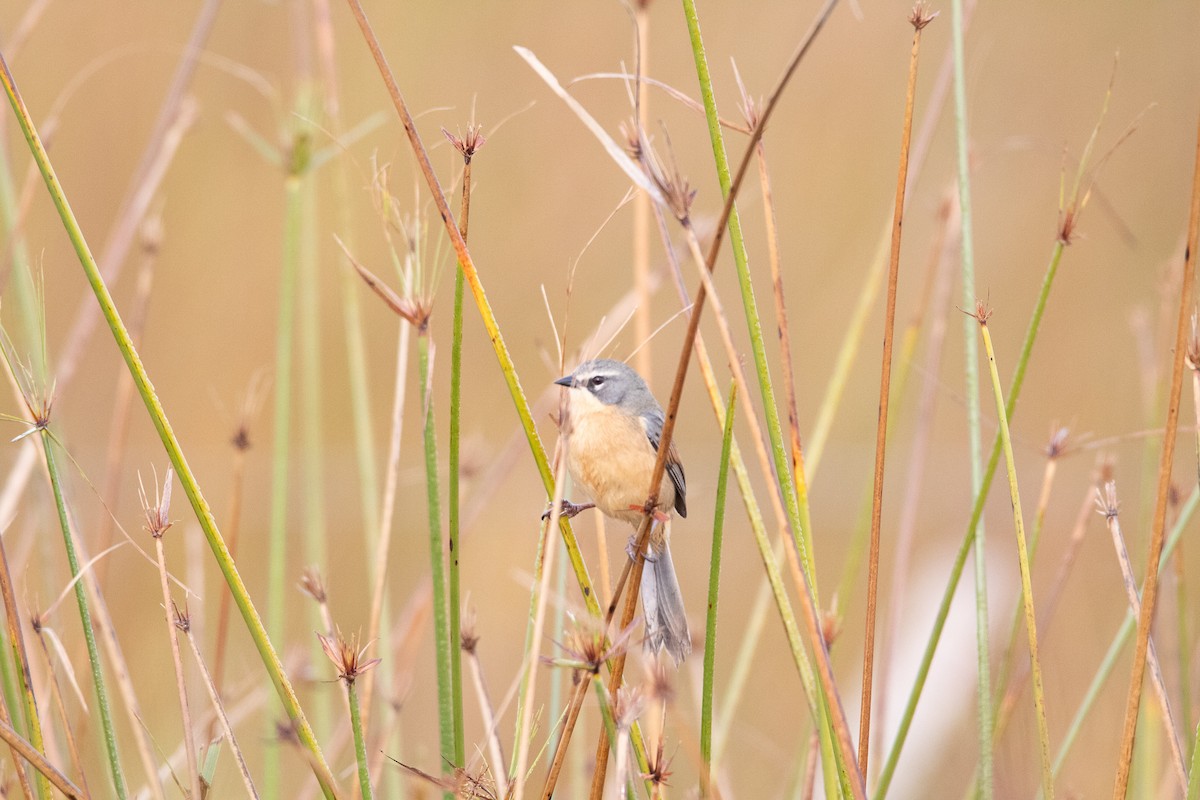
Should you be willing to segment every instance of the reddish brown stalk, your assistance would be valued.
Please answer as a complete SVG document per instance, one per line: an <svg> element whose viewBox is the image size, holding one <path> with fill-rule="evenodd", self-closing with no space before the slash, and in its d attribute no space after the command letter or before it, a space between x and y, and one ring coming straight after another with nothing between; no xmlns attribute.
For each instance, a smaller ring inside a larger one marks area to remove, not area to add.
<svg viewBox="0 0 1200 800"><path fill-rule="evenodd" d="M233 450L230 473L231 487L227 520L228 530L228 544L231 558L236 562L238 551L241 506L243 498L246 455L251 446L250 427L264 397L259 381L254 379L247 390L235 431L230 440ZM232 592L221 592L218 610L214 656L213 683L219 697L223 694L227 643L232 600ZM218 720L214 719L209 727L209 737L213 736Z"/></svg>
<svg viewBox="0 0 1200 800"><path fill-rule="evenodd" d="M1152 532L1142 593L1142 607L1139 615L1134 659L1127 699L1118 768L1113 795L1116 800L1124 800L1127 792L1148 649L1149 636L1157 600L1160 557L1164 542L1171 473L1179 419L1183 371L1186 352L1188 319L1195 279L1195 261L1200 240L1200 129L1198 129L1196 155L1187 238L1188 242L1179 298L1180 305L1173 355L1171 387L1169 395L1164 439L1160 463Z"/></svg>
<svg viewBox="0 0 1200 800"><path fill-rule="evenodd" d="M0 594L3 600L8 638L12 653L13 661L18 668L18 676L20 680L20 689L25 701L27 724L37 735L35 741L40 740L41 722L33 690L33 686L27 650L20 623L20 616L16 600L6 549L0 538ZM20 769L20 763L14 750L14 760L23 788L29 790L24 769Z"/></svg>
<svg viewBox="0 0 1200 800"><path fill-rule="evenodd" d="M127 441L127 432L136 388L129 371L121 370L117 378L118 382L109 429L108 451L106 455L104 483L101 492L102 512L98 524L98 551L102 552L111 547L121 489L122 469ZM135 347L141 348L149 300L158 253L162 240L161 215L146 219L142 227L141 241L143 257L136 281L135 293L128 324L130 335ZM109 559L104 559L96 566L96 579L99 586L105 587Z"/></svg>
<svg viewBox="0 0 1200 800"><path fill-rule="evenodd" d="M921 35L923 30L933 18L921 2L912 9L909 20L914 29L907 84L900 159L895 198L888 280L876 444L868 575L865 645L863 663L858 759L859 769L863 775L867 775L871 724L877 595L884 472L895 314L902 226Z"/></svg>

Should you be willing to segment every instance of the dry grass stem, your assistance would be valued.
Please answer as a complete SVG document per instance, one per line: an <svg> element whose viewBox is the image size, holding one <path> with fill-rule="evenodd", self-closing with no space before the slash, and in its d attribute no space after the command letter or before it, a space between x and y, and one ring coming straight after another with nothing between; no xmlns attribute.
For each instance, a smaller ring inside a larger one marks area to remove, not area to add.
<svg viewBox="0 0 1200 800"><path fill-rule="evenodd" d="M1126 706L1116 780L1114 786L1114 800L1124 800L1127 791L1151 627L1157 600L1160 555L1164 542L1171 473L1179 419L1183 371L1186 352L1189 311L1193 303L1197 249L1200 245L1200 129L1198 129L1196 152L1187 238L1188 242L1179 298L1180 304L1177 323L1164 438L1159 469L1155 508L1145 578L1142 585L1142 607L1138 619L1137 636Z"/></svg>
<svg viewBox="0 0 1200 800"><path fill-rule="evenodd" d="M913 9L910 19L914 29L907 84L900 159L895 196L889 264L876 442L867 593L867 600L858 753L858 769L864 776L868 773L874 668L875 634L883 494L896 301L902 228L918 64L922 30L933 18L919 2Z"/></svg>
<svg viewBox="0 0 1200 800"><path fill-rule="evenodd" d="M169 515L174 473L169 467L160 490L156 477L153 496L148 495L139 475L139 495L146 522L145 528L154 539L165 615L181 712L190 797L198 799L203 797L186 683L179 643L180 618L176 616L168 582L163 536L172 525Z"/></svg>
<svg viewBox="0 0 1200 800"><path fill-rule="evenodd" d="M1114 480L1095 488L1097 512L1104 518L1111 536L1129 606L1135 617L1139 615L1141 606L1136 579L1122 533L1119 517L1119 505ZM1154 641L1150 639L1148 646L1148 660L1151 682L1160 705L1172 763L1179 783L1180 797L1187 794L1187 777L1180 737L1175 720Z"/></svg>

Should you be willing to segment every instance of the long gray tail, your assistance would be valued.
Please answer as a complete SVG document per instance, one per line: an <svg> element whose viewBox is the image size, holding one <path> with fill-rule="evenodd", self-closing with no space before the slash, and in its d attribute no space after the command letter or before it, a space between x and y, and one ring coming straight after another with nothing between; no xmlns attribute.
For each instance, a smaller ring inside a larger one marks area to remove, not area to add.
<svg viewBox="0 0 1200 800"><path fill-rule="evenodd" d="M653 546L647 557L641 581L641 593L645 615L646 647L654 652L665 648L677 664L684 660L691 651L691 642L682 595L669 549L669 544L664 538L661 550Z"/></svg>

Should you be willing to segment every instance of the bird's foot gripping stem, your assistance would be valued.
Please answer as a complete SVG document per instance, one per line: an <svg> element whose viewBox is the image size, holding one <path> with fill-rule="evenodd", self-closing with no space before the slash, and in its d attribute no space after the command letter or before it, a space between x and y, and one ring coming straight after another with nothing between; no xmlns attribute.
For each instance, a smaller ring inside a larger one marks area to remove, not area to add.
<svg viewBox="0 0 1200 800"><path fill-rule="evenodd" d="M569 519L574 517L581 512L595 507L594 503L588 503L576 504L564 499L560 503L560 516ZM542 520L546 520L552 516L553 507L552 505L540 515Z"/></svg>

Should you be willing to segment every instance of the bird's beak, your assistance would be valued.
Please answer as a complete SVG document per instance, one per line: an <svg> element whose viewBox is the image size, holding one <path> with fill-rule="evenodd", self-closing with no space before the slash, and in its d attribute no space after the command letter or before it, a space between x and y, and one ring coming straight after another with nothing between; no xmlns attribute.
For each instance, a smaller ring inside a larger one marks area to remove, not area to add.
<svg viewBox="0 0 1200 800"><path fill-rule="evenodd" d="M569 375L554 381L555 384L567 387L571 387L573 382L573 375Z"/></svg>

